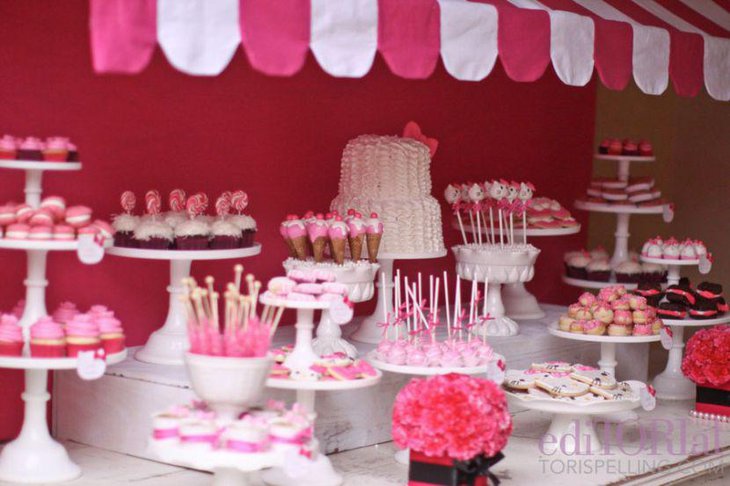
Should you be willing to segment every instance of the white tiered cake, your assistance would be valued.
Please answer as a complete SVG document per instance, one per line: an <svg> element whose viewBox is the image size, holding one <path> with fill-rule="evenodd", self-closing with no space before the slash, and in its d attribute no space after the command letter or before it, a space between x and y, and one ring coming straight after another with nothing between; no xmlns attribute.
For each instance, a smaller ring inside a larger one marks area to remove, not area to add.
<svg viewBox="0 0 730 486"><path fill-rule="evenodd" d="M352 207L366 216L373 212L377 213L384 226L384 231L380 251L384 253L431 253L444 251L440 208L437 202L431 195L431 180L430 171L431 153L425 144L411 138L392 136L362 135L348 142L342 157L339 193L331 204L331 208L343 214Z"/></svg>

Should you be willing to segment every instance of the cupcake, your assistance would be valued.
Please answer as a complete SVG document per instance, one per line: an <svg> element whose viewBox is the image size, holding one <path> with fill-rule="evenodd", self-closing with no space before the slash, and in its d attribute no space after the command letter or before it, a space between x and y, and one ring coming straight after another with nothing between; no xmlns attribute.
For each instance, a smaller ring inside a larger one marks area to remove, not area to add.
<svg viewBox="0 0 730 486"><path fill-rule="evenodd" d="M600 259L598 260L592 260L586 267L586 276L588 280L608 282L610 278L611 274L611 267L608 260Z"/></svg>
<svg viewBox="0 0 730 486"><path fill-rule="evenodd" d="M599 246L590 251L590 255L592 259L597 260L602 260L600 259L606 260L610 258L610 256L607 251L604 247L599 245Z"/></svg>
<svg viewBox="0 0 730 486"><path fill-rule="evenodd" d="M32 357L45 358L57 358L66 356L66 341L64 333L63 326L49 317L43 317L30 327L30 352Z"/></svg>
<svg viewBox="0 0 730 486"><path fill-rule="evenodd" d="M210 248L215 249L231 249L241 247L242 237L242 232L239 227L228 221L221 219L214 222L211 228L212 237L210 241Z"/></svg>
<svg viewBox="0 0 730 486"><path fill-rule="evenodd" d="M9 135L4 135L0 140L0 159L7 160L12 160L16 158L17 154L17 144L15 138Z"/></svg>
<svg viewBox="0 0 730 486"><path fill-rule="evenodd" d="M616 266L615 271L616 281L620 283L637 283L642 272L642 267L639 263L631 261L626 261Z"/></svg>
<svg viewBox="0 0 730 486"><path fill-rule="evenodd" d="M591 262L590 256L586 253L582 253L580 254L571 256L565 263L567 276L572 278L583 279L587 279L587 265Z"/></svg>
<svg viewBox="0 0 730 486"><path fill-rule="evenodd" d="M199 219L189 219L177 225L174 231L176 248L180 250L198 250L207 249L209 245L209 238L210 230L209 225Z"/></svg>
<svg viewBox="0 0 730 486"><path fill-rule="evenodd" d="M662 265L651 263L642 263L641 266L641 272L640 281L651 282L655 282L660 283L666 280L667 272L666 268Z"/></svg>
<svg viewBox="0 0 730 486"><path fill-rule="evenodd" d="M131 247L136 246L134 239L134 231L140 222L140 217L124 213L113 217L112 226L115 230L114 239L114 245L121 247Z"/></svg>
<svg viewBox="0 0 730 486"><path fill-rule="evenodd" d="M43 144L37 137L26 137L19 145L17 151L17 158L22 160L35 161L43 161L43 156L42 152Z"/></svg>
<svg viewBox="0 0 730 486"><path fill-rule="evenodd" d="M61 137L50 137L46 142L42 149L43 160L54 162L65 162L68 158L68 139Z"/></svg>
<svg viewBox="0 0 730 486"><path fill-rule="evenodd" d="M11 314L2 314L0 317L0 356L21 356L24 344L22 329L18 324L18 318Z"/></svg>
<svg viewBox="0 0 730 486"><path fill-rule="evenodd" d="M255 239L255 234L257 230L257 225L255 220L251 216L245 215L232 215L227 218L227 221L237 226L241 229L242 235L241 247L246 248L253 246Z"/></svg>
<svg viewBox="0 0 730 486"><path fill-rule="evenodd" d="M66 326L67 346L68 355L75 358L80 351L94 351L101 348L101 341L99 337L99 327L92 317L86 314L78 314L69 321Z"/></svg>
<svg viewBox="0 0 730 486"><path fill-rule="evenodd" d="M265 419L250 416L246 416L240 420L234 422L225 429L222 435L222 446L231 451L241 453L252 453L263 452L269 448L268 426Z"/></svg>
<svg viewBox="0 0 730 486"><path fill-rule="evenodd" d="M173 230L169 226L162 222L151 219L138 225L134 230L134 238L139 248L152 249L167 249L171 248L173 240Z"/></svg>
<svg viewBox="0 0 730 486"><path fill-rule="evenodd" d="M114 317L108 316L104 316L96 319L99 328L101 343L104 350L107 355L119 353L125 349L125 336L120 321Z"/></svg>
<svg viewBox="0 0 730 486"><path fill-rule="evenodd" d="M65 301L67 302L62 302L59 306L54 312L52 316L53 320L63 325L64 325L74 318L79 312L75 304L71 302Z"/></svg>
<svg viewBox="0 0 730 486"><path fill-rule="evenodd" d="M181 211L171 211L164 214L163 217L164 222L174 229L180 224L188 220L189 219L185 212Z"/></svg>

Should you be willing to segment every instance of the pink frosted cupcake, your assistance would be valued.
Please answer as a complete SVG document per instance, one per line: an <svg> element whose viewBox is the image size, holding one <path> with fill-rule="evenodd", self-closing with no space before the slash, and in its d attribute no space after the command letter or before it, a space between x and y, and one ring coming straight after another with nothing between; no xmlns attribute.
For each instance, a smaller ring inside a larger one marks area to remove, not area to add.
<svg viewBox="0 0 730 486"><path fill-rule="evenodd" d="M3 314L0 317L0 356L20 356L22 353L24 342L21 328L18 324L18 320L13 314Z"/></svg>
<svg viewBox="0 0 730 486"><path fill-rule="evenodd" d="M17 158L22 160L35 161L42 161L43 157L42 153L43 147L41 140L35 137L26 137L19 145L17 151Z"/></svg>
<svg viewBox="0 0 730 486"><path fill-rule="evenodd" d="M64 137L50 137L46 143L42 150L43 159L46 161L57 162L63 162L67 161L69 153L68 146L68 140Z"/></svg>
<svg viewBox="0 0 730 486"><path fill-rule="evenodd" d="M113 317L105 317L107 316L96 319L96 321L99 325L101 344L107 355L118 353L124 350L125 346L125 337L121 323L119 320Z"/></svg>
<svg viewBox="0 0 730 486"><path fill-rule="evenodd" d="M65 301L67 302L62 302L59 306L54 312L52 316L54 321L65 325L75 317L79 312L75 304L71 302Z"/></svg>
<svg viewBox="0 0 730 486"><path fill-rule="evenodd" d="M99 337L99 327L92 317L86 314L79 314L66 324L67 348L69 357L76 357L79 352L84 351L94 351L101 348L101 341Z"/></svg>
<svg viewBox="0 0 730 486"><path fill-rule="evenodd" d="M58 358L66 356L66 341L63 326L49 317L43 317L30 327L30 348L31 356L39 358Z"/></svg>
<svg viewBox="0 0 730 486"><path fill-rule="evenodd" d="M17 144L13 136L8 135L4 135L0 140L0 159L8 160L12 160L16 158L17 152Z"/></svg>

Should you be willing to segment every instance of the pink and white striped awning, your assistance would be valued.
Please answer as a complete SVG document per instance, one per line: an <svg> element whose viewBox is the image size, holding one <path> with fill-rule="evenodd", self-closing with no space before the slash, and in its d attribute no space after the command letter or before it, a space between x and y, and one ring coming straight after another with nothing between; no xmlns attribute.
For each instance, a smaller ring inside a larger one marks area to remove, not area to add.
<svg viewBox="0 0 730 486"><path fill-rule="evenodd" d="M583 86L589 81L595 68L603 84L612 89L622 90L631 78L643 92L656 95L666 91L670 78L677 94L694 97L704 87L713 98L730 101L730 0L265 0L90 0L91 38L94 71L101 73L137 73L146 68L157 42L172 66L190 75L212 76L223 72L240 44L253 68L270 75L289 76L300 70L310 49L324 71L336 77L363 77L369 70L378 51L394 74L405 78L424 79L432 73L440 55L446 70L458 80L479 81L489 75L498 56L508 76L515 81L533 81L541 77L550 62L559 78L568 85Z"/></svg>

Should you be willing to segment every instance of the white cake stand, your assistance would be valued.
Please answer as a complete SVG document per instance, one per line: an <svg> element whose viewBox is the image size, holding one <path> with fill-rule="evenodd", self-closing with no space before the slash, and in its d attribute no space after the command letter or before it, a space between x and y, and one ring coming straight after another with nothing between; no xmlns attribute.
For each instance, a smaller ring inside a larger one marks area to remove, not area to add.
<svg viewBox="0 0 730 486"><path fill-rule="evenodd" d="M501 293L502 285L530 281L534 275L534 264L540 250L521 261L510 262L493 256L482 258L478 251L469 254L459 250L461 246L452 247L456 258L456 272L463 279L482 283L488 279L487 311L491 318L486 326L479 326L473 330L474 334L500 337L517 335L520 331L517 323L506 315Z"/></svg>
<svg viewBox="0 0 730 486"><path fill-rule="evenodd" d="M574 278L563 275L561 280L565 283L572 286L589 289L600 289L611 286L620 285L624 286L628 290L632 290L638 287L638 283L619 283L612 279L608 281L599 281Z"/></svg>
<svg viewBox="0 0 730 486"><path fill-rule="evenodd" d="M5 446L0 454L0 481L19 483L46 483L68 481L76 478L81 475L81 469L69 459L67 452L61 444L52 439L47 424L46 404L50 398L47 388L49 370L76 370L78 362L76 358L50 358L14 357L0 356L0 368L17 369L25 370L25 389L21 396L24 402L24 419L21 431L17 438ZM128 354L125 350L107 357L106 361L108 365L123 361Z"/></svg>
<svg viewBox="0 0 730 486"><path fill-rule="evenodd" d="M687 400L694 399L696 395L696 385L685 377L681 370L684 348L684 331L686 327L702 327L730 323L730 314L719 318L702 320L686 319L681 320L669 319L662 319L665 325L670 327L672 331L672 344L669 350L667 365L664 371L655 376L652 384L656 390L657 398L672 400Z"/></svg>
<svg viewBox="0 0 730 486"><path fill-rule="evenodd" d="M615 242L614 253L611 259L611 266L614 267L628 260L628 253L629 223L631 215L663 215L664 221L668 223L673 220L674 214L671 204L652 206L625 206L591 202L580 200L576 200L574 205L578 209L593 212L617 214L617 225L615 235Z"/></svg>
<svg viewBox="0 0 730 486"><path fill-rule="evenodd" d="M396 365L379 360L376 356L375 351L371 351L366 358L375 368L392 373L416 376L433 376L454 373L469 375L475 375L486 374L488 369L488 365L469 367L432 367L422 366ZM396 462L400 464L409 465L409 449L403 449L396 452L394 456ZM501 360L506 361L504 357L495 353L494 360Z"/></svg>
<svg viewBox="0 0 730 486"><path fill-rule="evenodd" d="M620 400L608 400L585 403L568 402L556 399L536 397L528 394L518 394L508 390L504 390L510 404L520 406L524 408L553 414L553 419L547 432L556 440L544 442L545 453L551 455L558 451L570 456L577 454L597 454L601 449L601 443L594 427L592 418L613 414L626 413L641 406L640 393L645 384L637 381L627 381L635 395L634 399Z"/></svg>
<svg viewBox="0 0 730 486"><path fill-rule="evenodd" d="M660 340L660 335L640 336L624 336L592 335L573 333L560 330L557 323L553 323L548 326L548 332L553 335L561 338L579 341L593 342L600 343L600 358L598 365L602 371L607 371L615 376L617 363L616 358L616 346L619 344L636 344L656 342Z"/></svg>
<svg viewBox="0 0 730 486"><path fill-rule="evenodd" d="M528 291L523 282L505 284L502 288L502 299L505 309L505 313L510 319L520 320L541 319L546 315L540 306L535 296ZM542 228L528 228L525 230L520 229L514 231L515 236L520 242L523 235L529 238L540 237L550 237L570 235L579 233L581 229L580 225L571 227L546 229ZM478 231L470 224L464 226L465 231L473 234ZM458 221L452 221L452 228L459 229ZM491 234L491 230L484 226L482 233L487 234ZM499 228L495 228L495 234L501 234Z"/></svg>
<svg viewBox="0 0 730 486"><path fill-rule="evenodd" d="M307 412L315 413L316 391L339 391L359 389L377 385L383 376L379 370L377 376L365 379L337 381L333 380L323 381L301 381L286 379L271 378L267 380L266 386L270 388L292 390L296 390L296 401L304 407ZM286 468L274 468L262 474L262 478L268 484L276 486L290 486L294 484L314 484L324 486L340 486L344 480L334 469L328 457L321 453L309 463L309 467L297 478L291 476L287 473ZM297 326L297 337L301 332ZM302 482L301 477L305 477L306 481ZM296 347L292 354L296 351Z"/></svg>
<svg viewBox="0 0 730 486"><path fill-rule="evenodd" d="M142 349L136 353L135 358L143 362L168 365L183 365L183 354L189 346L187 334L187 320L185 308L179 297L186 291L182 280L190 276L192 261L237 259L258 255L261 251L261 244L256 243L252 247L220 250L163 250L113 247L108 250L108 254L120 257L149 260L162 260L170 262L170 284L167 288L169 295L169 303L167 317L163 326L152 334Z"/></svg>
<svg viewBox="0 0 730 486"><path fill-rule="evenodd" d="M385 289L382 288L382 276L376 284L381 292L386 292L385 298L378 294L376 308L372 315L367 317L363 320L358 328L350 337L353 340L364 343L375 344L379 342L382 336L382 331L378 324L383 321L383 316L388 313L392 313L393 303L393 265L395 260L417 260L439 258L445 256L447 252L445 250L434 252L408 253L386 253L380 252L378 255L378 261L380 265L381 271L385 279Z"/></svg>
<svg viewBox="0 0 730 486"><path fill-rule="evenodd" d="M353 303L360 303L370 300L374 294L374 279L380 266L379 264L371 264L364 261L356 265L351 264L341 265L336 265L331 262L321 267L322 270L334 273L337 282L346 285L348 289L348 299ZM315 353L321 356L338 352L342 352L354 359L357 355L357 349L350 343L343 339L340 325L332 320L328 309L323 309L317 328L316 338L312 344ZM284 268L288 272L294 269L316 269L320 268L315 262L289 259L284 262Z"/></svg>
<svg viewBox="0 0 730 486"><path fill-rule="evenodd" d="M199 470L210 471L214 473L213 486L243 486L259 483L249 481L252 472L277 466L282 466L286 460L286 454L282 451L272 451L253 453L240 453L219 449L204 450L188 447L176 443L168 444L163 441L151 440L148 447L149 451L165 463Z"/></svg>

